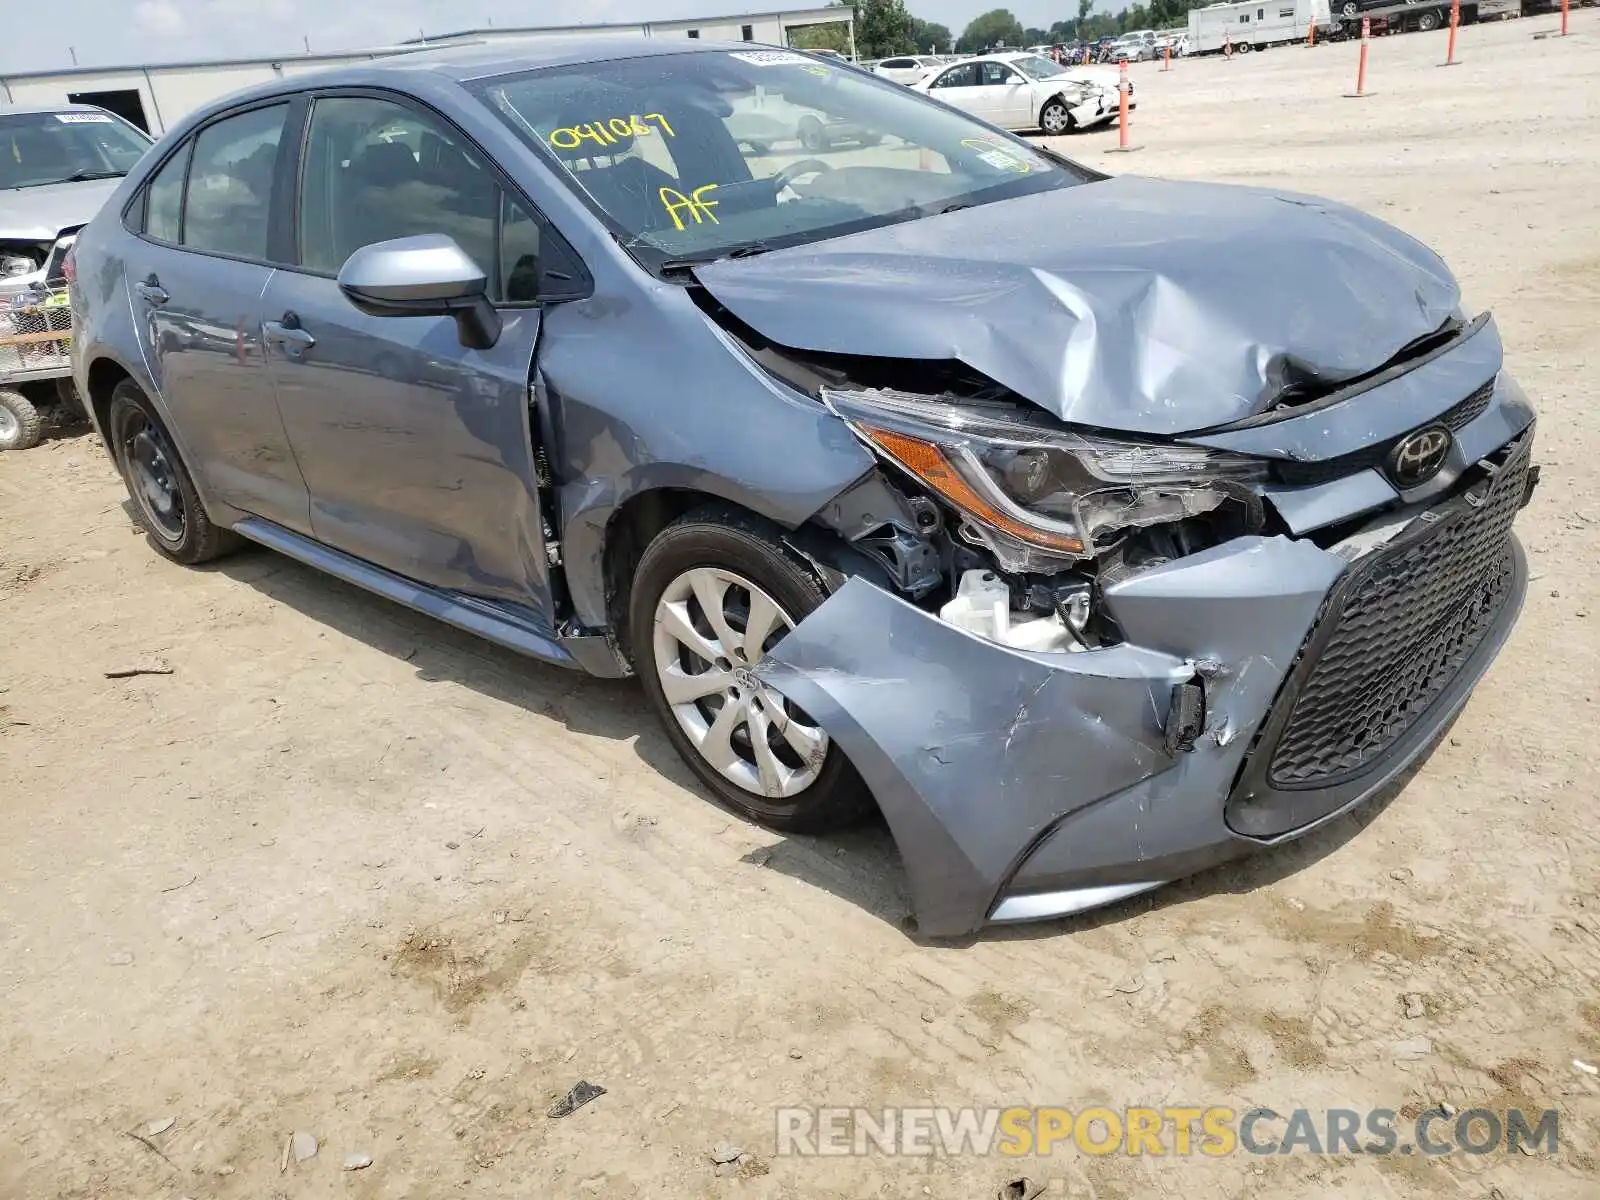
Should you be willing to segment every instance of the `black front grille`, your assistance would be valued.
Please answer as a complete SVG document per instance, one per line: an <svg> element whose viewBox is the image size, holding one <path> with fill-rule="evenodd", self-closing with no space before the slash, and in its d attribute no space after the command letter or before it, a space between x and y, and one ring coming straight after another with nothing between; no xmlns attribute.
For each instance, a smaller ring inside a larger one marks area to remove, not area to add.
<svg viewBox="0 0 1600 1200"><path fill-rule="evenodd" d="M1365 771L1409 729L1448 686L1485 637L1515 590L1516 566L1508 533L1526 491L1531 436L1509 452L1498 472L1403 534L1390 546L1357 563L1337 587L1322 618L1303 651L1297 675L1303 680L1283 698L1294 706L1271 755L1267 782L1281 789L1330 786Z"/></svg>
<svg viewBox="0 0 1600 1200"><path fill-rule="evenodd" d="M1281 460L1272 462L1271 470L1274 481L1291 486L1302 486L1318 484L1343 477L1363 469L1382 467L1397 439L1392 439L1331 459L1307 462ZM1443 424L1454 433L1464 428L1485 411L1493 397L1495 380L1491 379L1428 424Z"/></svg>

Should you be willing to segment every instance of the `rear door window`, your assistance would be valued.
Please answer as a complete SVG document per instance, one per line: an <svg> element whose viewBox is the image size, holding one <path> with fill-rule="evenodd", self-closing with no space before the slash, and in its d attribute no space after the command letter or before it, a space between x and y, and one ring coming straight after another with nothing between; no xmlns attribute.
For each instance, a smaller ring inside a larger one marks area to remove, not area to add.
<svg viewBox="0 0 1600 1200"><path fill-rule="evenodd" d="M272 189L288 104L253 110L223 119L203 129L195 139L183 211L182 244L194 249L257 261L267 261Z"/></svg>
<svg viewBox="0 0 1600 1200"><path fill-rule="evenodd" d="M187 144L169 159L148 183L144 232L150 237L163 242L176 243L181 242L181 221L184 183L192 144Z"/></svg>

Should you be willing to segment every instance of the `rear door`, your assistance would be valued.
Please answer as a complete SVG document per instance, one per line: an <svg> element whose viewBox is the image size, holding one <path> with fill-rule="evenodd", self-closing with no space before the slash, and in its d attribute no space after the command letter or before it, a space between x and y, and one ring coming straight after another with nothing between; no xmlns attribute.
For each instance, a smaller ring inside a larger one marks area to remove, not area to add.
<svg viewBox="0 0 1600 1200"><path fill-rule="evenodd" d="M260 299L274 272L273 225L281 209L274 197L291 104L279 101L224 114L192 135L152 176L132 217L139 236L128 241L124 266L131 304L139 326L147 368L175 428L173 432L192 469L204 476L216 496L233 506L303 532L308 530L307 492L286 437L263 358Z"/></svg>
<svg viewBox="0 0 1600 1200"><path fill-rule="evenodd" d="M419 582L549 612L544 540L535 485L529 380L540 328L540 279L549 274L583 274L574 256L525 200L513 193L477 148L438 114L388 95L331 93L313 99L301 165L295 264L274 276L263 298L271 370L286 428L310 490L312 527L317 540ZM448 233L486 271L504 326L496 346L483 352L462 347L454 321L444 317L373 317L358 311L342 294L334 278L351 253L371 243L425 233Z"/></svg>
<svg viewBox="0 0 1600 1200"><path fill-rule="evenodd" d="M969 62L950 67L936 77L929 86L930 95L965 112L987 120L990 116L983 108L985 98L980 86L979 63Z"/></svg>

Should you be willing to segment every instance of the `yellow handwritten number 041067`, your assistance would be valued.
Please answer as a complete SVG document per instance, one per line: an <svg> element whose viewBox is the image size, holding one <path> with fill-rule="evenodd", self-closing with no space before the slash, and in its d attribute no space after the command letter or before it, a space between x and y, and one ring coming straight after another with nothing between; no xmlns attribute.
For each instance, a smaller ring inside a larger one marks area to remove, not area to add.
<svg viewBox="0 0 1600 1200"><path fill-rule="evenodd" d="M654 136L655 131L646 121L655 121L664 136L675 137L675 133L669 121L660 113L650 113L643 116L614 117L555 129L548 136L549 143L558 149L567 150L577 149L583 141L591 141L602 147L617 146L636 136Z"/></svg>

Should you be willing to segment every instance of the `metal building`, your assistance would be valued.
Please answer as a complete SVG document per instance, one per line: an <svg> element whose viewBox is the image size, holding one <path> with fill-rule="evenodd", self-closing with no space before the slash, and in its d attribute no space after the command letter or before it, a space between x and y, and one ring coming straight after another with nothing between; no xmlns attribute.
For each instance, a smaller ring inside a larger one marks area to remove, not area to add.
<svg viewBox="0 0 1600 1200"><path fill-rule="evenodd" d="M287 76L441 46L578 35L595 36L689 38L788 45L790 30L845 21L854 44L854 8L843 6L625 24L475 29L419 39L393 46L336 54L313 54L140 66L80 68L47 72L0 75L0 105L73 102L93 104L112 110L157 136L193 109L235 90Z"/></svg>

